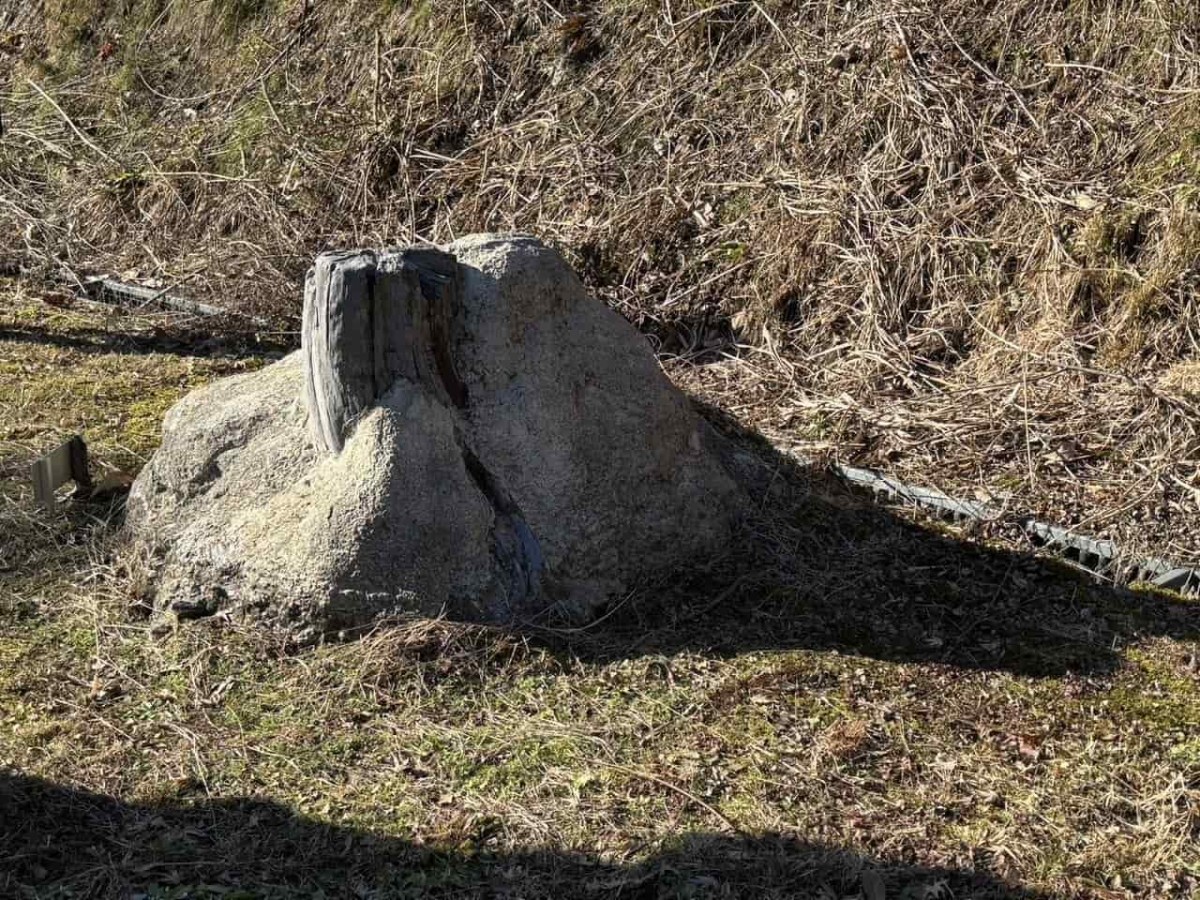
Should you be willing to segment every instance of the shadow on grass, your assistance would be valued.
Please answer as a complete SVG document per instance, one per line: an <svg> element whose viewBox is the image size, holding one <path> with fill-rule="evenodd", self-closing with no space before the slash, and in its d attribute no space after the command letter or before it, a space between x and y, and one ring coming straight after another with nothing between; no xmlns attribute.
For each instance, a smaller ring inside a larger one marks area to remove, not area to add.
<svg viewBox="0 0 1200 900"><path fill-rule="evenodd" d="M520 851L494 849L494 838L503 832L503 822L484 822L454 847L426 847L398 838L312 821L269 801L239 799L139 805L0 770L0 896L183 897L619 897L628 898L711 897L886 897L920 900L939 898L1034 898L1040 896L1010 885L984 871L921 867L869 859L847 850L764 836L683 835L642 862L620 863L549 847Z"/></svg>
<svg viewBox="0 0 1200 900"><path fill-rule="evenodd" d="M1200 641L1200 604L1162 593L1136 591L1097 582L1095 578L1029 552L998 549L930 525L918 525L875 503L833 477L800 465L709 406L703 414L730 439L732 465L751 494L753 513L727 550L644 590L595 626L575 632L548 632L550 644L591 660L694 650L728 656L752 650L831 649L893 661L934 663L973 669L1004 670L1025 676L1100 675L1119 667L1124 646L1151 635Z"/></svg>
<svg viewBox="0 0 1200 900"><path fill-rule="evenodd" d="M277 356L292 348L287 342L274 336L263 338L247 332L192 329L176 326L146 333L116 330L98 327L74 327L67 331L60 331L33 325L14 327L0 327L0 342L50 346L92 354L166 354L187 357L235 357L270 354Z"/></svg>

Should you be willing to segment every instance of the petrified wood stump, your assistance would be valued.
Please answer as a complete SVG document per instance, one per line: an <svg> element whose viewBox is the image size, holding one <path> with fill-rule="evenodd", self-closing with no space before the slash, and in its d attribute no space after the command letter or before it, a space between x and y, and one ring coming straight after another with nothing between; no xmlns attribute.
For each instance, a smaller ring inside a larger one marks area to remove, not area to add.
<svg viewBox="0 0 1200 900"><path fill-rule="evenodd" d="M457 262L452 255L433 249L412 249L375 252L371 250L321 254L306 279L302 340L305 368L305 398L317 446L334 452L341 450L347 428L400 378L420 384L445 403L463 406L466 391L454 370L450 345L450 329L458 308L461 286Z"/></svg>

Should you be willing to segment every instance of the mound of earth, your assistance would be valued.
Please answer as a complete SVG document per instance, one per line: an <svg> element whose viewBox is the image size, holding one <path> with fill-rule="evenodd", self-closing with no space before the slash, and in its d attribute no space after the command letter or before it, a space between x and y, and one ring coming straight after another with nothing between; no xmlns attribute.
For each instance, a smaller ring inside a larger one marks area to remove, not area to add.
<svg viewBox="0 0 1200 900"><path fill-rule="evenodd" d="M155 561L156 606L187 618L227 611L314 635L368 624L382 616L413 612L495 622L531 621L554 611L585 619L618 591L723 545L741 509L741 493L722 461L721 440L662 373L645 339L618 314L590 296L559 254L531 237L479 235L446 247L321 255L307 279L302 350L265 369L215 383L182 399L164 420L163 442L132 488L128 519L134 540Z"/></svg>

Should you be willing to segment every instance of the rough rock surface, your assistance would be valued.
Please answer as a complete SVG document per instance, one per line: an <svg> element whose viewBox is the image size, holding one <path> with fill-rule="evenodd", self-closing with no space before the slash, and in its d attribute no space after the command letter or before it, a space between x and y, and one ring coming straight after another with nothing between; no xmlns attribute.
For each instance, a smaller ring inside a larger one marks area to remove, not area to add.
<svg viewBox="0 0 1200 900"><path fill-rule="evenodd" d="M498 622L529 621L556 609L584 619L608 598L648 575L662 574L723 544L741 508L741 493L721 463L720 440L663 375L646 341L616 313L592 298L558 254L531 237L479 235L457 241L444 252L417 250L324 255L308 278L303 350L258 372L217 382L184 398L166 415L162 445L139 477L130 498L128 520L134 539L155 562L157 607L187 617L228 610L313 635L367 624L382 616L406 612Z"/></svg>

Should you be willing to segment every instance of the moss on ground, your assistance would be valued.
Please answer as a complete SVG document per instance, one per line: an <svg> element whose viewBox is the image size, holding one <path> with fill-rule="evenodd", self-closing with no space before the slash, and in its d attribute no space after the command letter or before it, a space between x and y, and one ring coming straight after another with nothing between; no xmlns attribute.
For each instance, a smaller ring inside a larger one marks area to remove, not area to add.
<svg viewBox="0 0 1200 900"><path fill-rule="evenodd" d="M0 450L9 464L32 459L74 432L83 434L99 467L135 471L158 442L162 416L181 395L215 377L258 366L258 360L204 355L188 349L184 341L154 334L162 325L151 317L56 308L31 298L13 297L14 286L3 285L7 295L0 309L0 389Z"/></svg>

